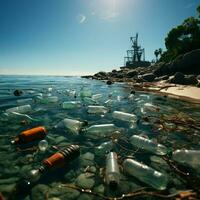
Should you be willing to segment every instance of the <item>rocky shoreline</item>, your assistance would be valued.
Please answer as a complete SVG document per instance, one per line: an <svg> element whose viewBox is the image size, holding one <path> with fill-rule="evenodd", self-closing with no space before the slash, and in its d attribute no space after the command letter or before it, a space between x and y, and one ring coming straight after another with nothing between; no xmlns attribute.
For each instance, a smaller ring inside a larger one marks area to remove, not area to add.
<svg viewBox="0 0 200 200"><path fill-rule="evenodd" d="M174 60L168 63L158 62L148 67L139 67L132 69L124 67L121 67L120 70L113 70L110 72L105 72L101 71L91 76L83 76L83 78L87 78L105 81L107 84L111 84L115 82L123 82L128 84L136 90L154 92L166 95L168 93L185 99L188 100L200 103L200 49L198 49L179 56ZM182 90L182 93L181 93L177 90ZM186 88L187 92L183 93ZM174 90L171 89L174 88Z"/></svg>

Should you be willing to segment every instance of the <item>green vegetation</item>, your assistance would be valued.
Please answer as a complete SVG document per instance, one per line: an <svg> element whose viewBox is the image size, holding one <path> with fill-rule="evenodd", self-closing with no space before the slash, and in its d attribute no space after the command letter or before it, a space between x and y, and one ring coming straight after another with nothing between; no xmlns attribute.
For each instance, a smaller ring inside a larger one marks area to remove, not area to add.
<svg viewBox="0 0 200 200"><path fill-rule="evenodd" d="M165 39L165 45L167 50L159 55L161 55L161 56L159 60L160 61L168 62L174 59L178 56L192 50L199 49L200 47L200 6L197 7L198 16L196 17L190 17L184 20L184 22L171 30ZM154 54L156 55L156 61L159 54L159 50L155 50Z"/></svg>

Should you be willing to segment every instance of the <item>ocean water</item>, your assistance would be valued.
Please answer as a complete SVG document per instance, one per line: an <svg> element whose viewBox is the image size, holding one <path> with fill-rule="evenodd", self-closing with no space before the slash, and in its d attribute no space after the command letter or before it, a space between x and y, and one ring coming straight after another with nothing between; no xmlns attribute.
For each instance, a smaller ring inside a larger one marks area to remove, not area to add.
<svg viewBox="0 0 200 200"><path fill-rule="evenodd" d="M132 89L122 83L116 83L112 85L107 85L102 81L84 79L77 77L30 76L0 76L0 191L7 199L32 200L41 200L45 199L58 200L76 199L80 200L89 199L106 199L106 197L120 197L124 194L130 193L144 187L144 191L153 191L159 193L159 191L135 177L128 175L123 169L122 163L127 157L143 163L164 174L168 177L168 183L166 189L161 193L166 194L172 194L182 190L193 190L197 191L199 187L199 171L188 164L182 165L172 160L171 153L177 149L181 149L200 150L200 105L151 94L138 92L130 96ZM42 164L43 160L71 144L76 144L80 146L80 157L58 169L50 170L41 176L39 180L28 185L26 185L31 169L38 169ZM48 132L46 139L48 146L45 151L41 151L38 147L38 141L20 145L15 145L11 144L12 140L23 131L38 126L45 126ZM108 186L105 180L106 157L110 150L117 153L120 172L120 181L117 189L113 189ZM151 139L156 143L164 144L168 150L168 154L163 156L135 147L130 142L131 135L139 135ZM56 125L65 118L75 119L81 121L87 120L88 124L80 134L75 134L66 128L55 128ZM111 134L100 136L93 138L87 135L87 128L93 125L99 125L101 124L115 124L118 131ZM113 111L120 111L136 115L136 121L130 123L114 119L112 115ZM7 114L6 110L10 108L26 104L30 104L32 110L27 113L20 115L17 113ZM95 94L103 94L94 102L84 101L80 94L83 89ZM107 107L107 112L90 114L87 111L88 107L93 104ZM62 109L62 103L66 101L80 101L80 106L73 109ZM97 153L96 148L104 142L112 142L111 150L109 148L103 153ZM17 89L23 90L22 96L14 96L13 92ZM50 102L44 101L49 97L56 96L57 102ZM81 188L90 190L96 193L96 196L87 192L81 191ZM141 196L139 199L156 199L156 197ZM70 186L79 188L75 189L69 188ZM29 103L22 103L25 99ZM76 99L74 96L74 90L76 93Z"/></svg>

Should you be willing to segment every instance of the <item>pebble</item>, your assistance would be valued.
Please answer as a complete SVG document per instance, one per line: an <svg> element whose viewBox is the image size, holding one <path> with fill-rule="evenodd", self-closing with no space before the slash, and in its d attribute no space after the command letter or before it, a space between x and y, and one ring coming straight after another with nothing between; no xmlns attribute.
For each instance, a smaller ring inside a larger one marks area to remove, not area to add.
<svg viewBox="0 0 200 200"><path fill-rule="evenodd" d="M95 183L94 179L90 177L88 177L87 173L83 173L85 174L81 174L76 178L75 183L76 185L80 187L85 189L89 189L93 188L93 187Z"/></svg>
<svg viewBox="0 0 200 200"><path fill-rule="evenodd" d="M84 167L94 165L94 154L93 154L89 152L86 153L80 156L80 165L82 166L86 166Z"/></svg>
<svg viewBox="0 0 200 200"><path fill-rule="evenodd" d="M31 193L31 200L44 200L45 198L46 193L50 191L51 191L49 187L47 185L41 184L40 184L36 185L36 186L32 188Z"/></svg>

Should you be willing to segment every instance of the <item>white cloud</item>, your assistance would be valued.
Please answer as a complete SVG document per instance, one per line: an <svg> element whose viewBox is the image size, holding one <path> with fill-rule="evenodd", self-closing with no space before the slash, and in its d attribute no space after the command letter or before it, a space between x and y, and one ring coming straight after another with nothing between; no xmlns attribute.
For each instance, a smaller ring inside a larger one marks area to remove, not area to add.
<svg viewBox="0 0 200 200"><path fill-rule="evenodd" d="M84 23L86 20L86 16L82 14L79 14L77 17L78 22L80 23Z"/></svg>
<svg viewBox="0 0 200 200"><path fill-rule="evenodd" d="M101 17L102 19L107 21L111 22L115 20L116 20L119 15L119 13L117 12L107 12L103 13L103 15Z"/></svg>

